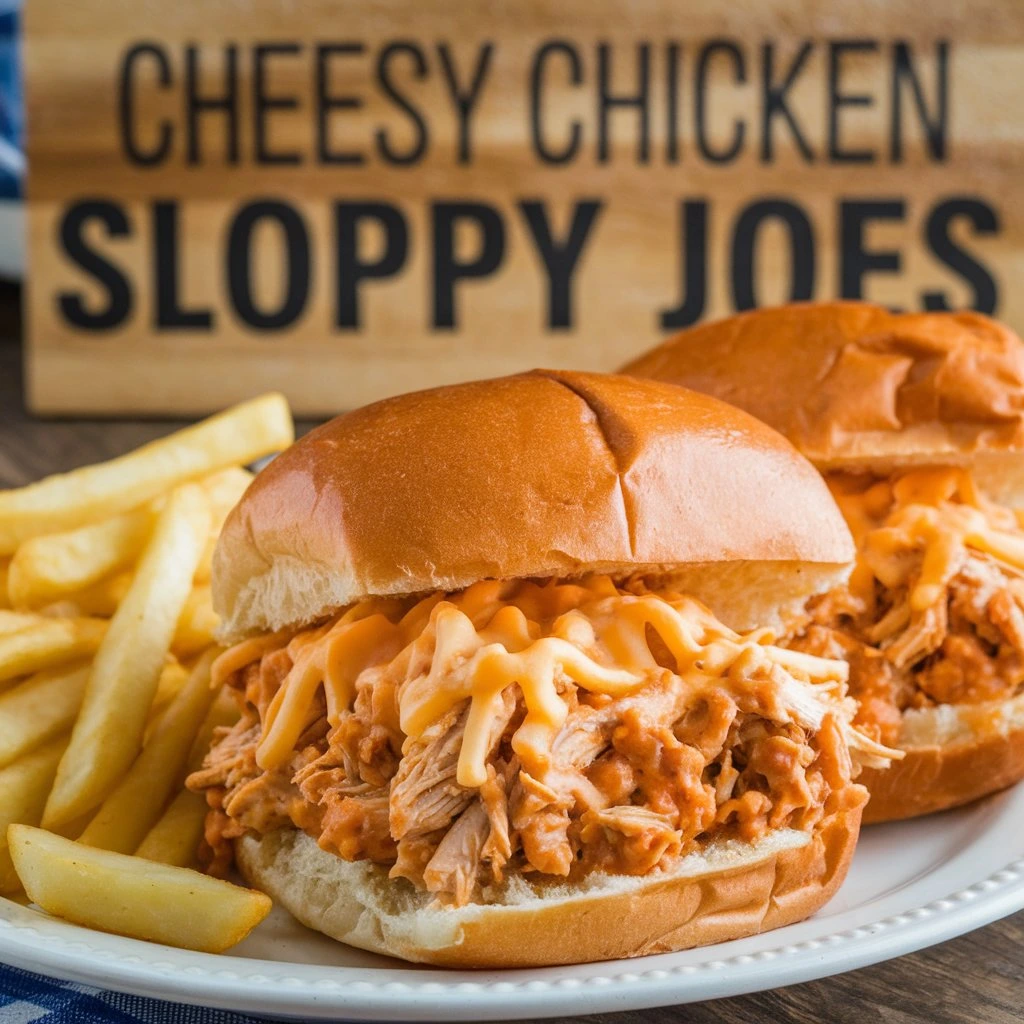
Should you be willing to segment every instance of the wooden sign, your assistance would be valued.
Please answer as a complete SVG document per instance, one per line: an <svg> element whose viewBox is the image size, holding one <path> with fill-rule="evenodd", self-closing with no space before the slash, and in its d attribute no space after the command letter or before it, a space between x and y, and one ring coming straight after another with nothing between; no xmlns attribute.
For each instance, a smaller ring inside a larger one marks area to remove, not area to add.
<svg viewBox="0 0 1024 1024"><path fill-rule="evenodd" d="M648 0L574 0L476 5L434 0L185 0L156 4L127 0L34 0L26 6L25 52L29 164L28 393L32 409L46 413L200 413L267 388L282 388L303 413L331 413L390 393L538 365L610 369L675 329L758 304L832 296L864 297L905 309L975 307L1024 329L1024 6L1017 0L850 3L845 0Z"/></svg>

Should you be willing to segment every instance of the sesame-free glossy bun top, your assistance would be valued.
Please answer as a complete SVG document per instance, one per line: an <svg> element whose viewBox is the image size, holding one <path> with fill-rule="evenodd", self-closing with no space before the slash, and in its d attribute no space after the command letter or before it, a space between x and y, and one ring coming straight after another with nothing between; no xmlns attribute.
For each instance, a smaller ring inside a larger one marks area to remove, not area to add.
<svg viewBox="0 0 1024 1024"><path fill-rule="evenodd" d="M515 376L438 388L387 399L339 417L308 434L261 472L226 523L214 557L214 599L227 639L310 621L367 596L457 590L484 578L578 576L589 572L669 574L720 612L727 605L737 626L769 623L780 609L836 583L853 555L852 539L830 495L813 467L779 434L736 408L672 385L628 377L536 370Z"/></svg>
<svg viewBox="0 0 1024 1024"><path fill-rule="evenodd" d="M896 314L862 301L796 304L753 311L686 330L623 367L622 373L671 382L713 395L746 410L784 434L821 469L868 469L885 473L895 468L926 464L972 465L1004 491L1024 475L1024 343L1011 329L985 316L973 312Z"/></svg>

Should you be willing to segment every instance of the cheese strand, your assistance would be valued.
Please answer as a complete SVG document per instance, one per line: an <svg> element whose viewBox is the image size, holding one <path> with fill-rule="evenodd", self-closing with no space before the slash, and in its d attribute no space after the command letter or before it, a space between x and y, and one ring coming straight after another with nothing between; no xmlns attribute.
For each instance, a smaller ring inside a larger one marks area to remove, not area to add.
<svg viewBox="0 0 1024 1024"><path fill-rule="evenodd" d="M447 714L468 703L468 714L457 767L457 782L464 787L478 787L486 781L488 760L507 687L519 686L526 712L510 741L525 770L541 782L550 765L553 741L568 715L571 687L620 699L673 674L683 677L696 699L710 687L744 687L752 677L782 672L785 685L779 685L795 721L815 729L829 710L842 705L848 665L771 646L772 634L764 629L743 637L720 622L699 602L671 591L634 593L617 587L607 576L594 576L578 582L483 581L457 594L401 601L373 599L358 603L331 621L291 636L275 634L278 647L286 645L293 664L265 712L256 763L267 770L288 760L306 727L322 687L328 722L334 728L354 706L363 673L388 673L397 693L398 720L407 748ZM239 670L273 649L268 639L245 641L221 656L223 674ZM657 657L651 647L652 633L660 639L663 653ZM673 664L660 664L666 650Z"/></svg>

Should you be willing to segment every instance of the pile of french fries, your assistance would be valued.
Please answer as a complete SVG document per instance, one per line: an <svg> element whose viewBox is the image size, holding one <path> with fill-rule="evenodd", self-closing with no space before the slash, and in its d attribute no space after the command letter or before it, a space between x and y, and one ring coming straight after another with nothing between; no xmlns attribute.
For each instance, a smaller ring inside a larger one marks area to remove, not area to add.
<svg viewBox="0 0 1024 1024"><path fill-rule="evenodd" d="M214 730L238 718L233 700L212 688L210 667L218 652L209 584L213 547L224 520L252 479L244 465L288 446L294 438L291 415L283 396L268 394L106 463L51 477L21 489L0 491L0 894L26 896L45 911L87 926L178 946L218 952L241 940L270 910L265 896L194 871L206 808L203 800L183 787L186 775L200 766Z"/></svg>

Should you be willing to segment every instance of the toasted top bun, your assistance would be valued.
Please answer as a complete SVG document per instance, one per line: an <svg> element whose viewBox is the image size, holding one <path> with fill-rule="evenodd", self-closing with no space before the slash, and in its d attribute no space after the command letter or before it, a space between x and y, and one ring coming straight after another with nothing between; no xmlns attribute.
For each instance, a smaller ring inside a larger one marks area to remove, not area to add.
<svg viewBox="0 0 1024 1024"><path fill-rule="evenodd" d="M882 473L919 464L972 465L987 488L1003 497L1024 493L1024 343L1011 329L977 313L892 314L880 307L856 301L798 304L749 312L682 332L623 368L622 372L684 385L735 404L779 430L821 469L868 469Z"/></svg>
<svg viewBox="0 0 1024 1024"><path fill-rule="evenodd" d="M657 382L591 374L537 371L526 374L429 390L384 400L337 418L306 436L262 471L228 519L213 557L213 598L227 639L311 621L364 597L455 590L485 578L568 577L592 572L666 574L736 628L773 624L807 598L842 581L854 552L847 526L818 474L783 437L746 414L709 397Z"/></svg>

